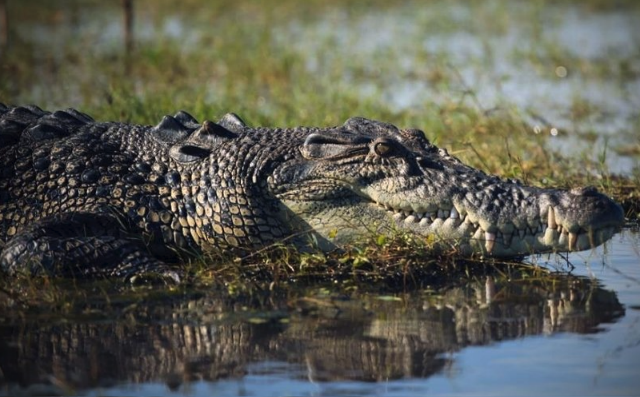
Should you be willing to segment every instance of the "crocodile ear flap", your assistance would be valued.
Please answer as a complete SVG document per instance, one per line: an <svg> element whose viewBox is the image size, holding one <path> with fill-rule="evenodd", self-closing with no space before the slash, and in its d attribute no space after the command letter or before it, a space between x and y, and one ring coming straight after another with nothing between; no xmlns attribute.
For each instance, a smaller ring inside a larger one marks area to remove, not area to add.
<svg viewBox="0 0 640 397"><path fill-rule="evenodd" d="M362 152L366 153L369 150L367 144L372 140L367 137L341 133L325 133L321 134L317 133L313 133L307 137L300 151L304 157L310 159L335 159L347 157Z"/></svg>
<svg viewBox="0 0 640 397"><path fill-rule="evenodd" d="M207 120L205 120L200 128L198 128L187 140L200 143L206 146L214 145L223 140L237 138L236 134L228 129L220 125Z"/></svg>
<svg viewBox="0 0 640 397"><path fill-rule="evenodd" d="M219 120L218 124L223 127L230 131L237 133L241 133L246 127L246 123L237 115L233 113L227 113Z"/></svg>
<svg viewBox="0 0 640 397"><path fill-rule="evenodd" d="M179 162L186 163L196 161L208 157L215 147L224 141L237 138L237 134L218 124L205 120L187 139L172 146L169 152L170 156Z"/></svg>
<svg viewBox="0 0 640 397"><path fill-rule="evenodd" d="M164 116L160 123L152 128L151 132L156 139L163 143L173 144L184 139L189 135L190 131L183 123L186 119L184 115L178 112L177 117Z"/></svg>
<svg viewBox="0 0 640 397"><path fill-rule="evenodd" d="M180 163L188 163L203 159L209 156L212 150L190 144L180 144L178 145L174 145L169 151L170 156L175 160Z"/></svg>
<svg viewBox="0 0 640 397"><path fill-rule="evenodd" d="M372 136L386 136L398 134L399 132L398 128L391 124L361 117L351 117L344 123L344 127L347 131L358 134L362 134Z"/></svg>

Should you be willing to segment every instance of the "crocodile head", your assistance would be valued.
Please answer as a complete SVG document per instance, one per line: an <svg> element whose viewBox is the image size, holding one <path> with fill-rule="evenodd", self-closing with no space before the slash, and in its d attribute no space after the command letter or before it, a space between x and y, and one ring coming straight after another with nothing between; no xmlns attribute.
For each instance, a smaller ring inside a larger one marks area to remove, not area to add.
<svg viewBox="0 0 640 397"><path fill-rule="evenodd" d="M510 257L536 253L585 250L599 245L611 238L624 222L624 214L620 206L592 187L569 190L547 189L525 186L514 180L504 180L465 165L442 149L431 144L420 130L400 130L392 125L360 118L351 118L341 127L309 134L299 148L299 153L276 169L269 180L271 189L285 208L291 222L298 225L298 231L312 230L317 242L324 246L340 245L376 234L402 230L431 238L439 248L469 255L475 254Z"/></svg>

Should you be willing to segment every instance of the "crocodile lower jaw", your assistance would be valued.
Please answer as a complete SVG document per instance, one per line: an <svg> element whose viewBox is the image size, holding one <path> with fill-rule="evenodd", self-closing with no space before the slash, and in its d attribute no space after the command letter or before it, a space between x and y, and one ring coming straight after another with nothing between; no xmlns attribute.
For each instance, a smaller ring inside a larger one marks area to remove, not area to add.
<svg viewBox="0 0 640 397"><path fill-rule="evenodd" d="M619 228L611 226L605 226L598 228L585 229L575 225L563 225L556 222L553 208L549 207L538 223L519 228L512 224L507 227L499 228L495 226L483 227L484 222L472 220L473 216L463 215L454 206L450 209L438 209L437 211L421 213L396 210L384 205L386 210L400 228L408 228L416 232L426 235L434 235L443 241L448 241L452 247L461 247L462 251L470 253L484 250L488 254L498 256L517 256L532 253L570 251L580 251L596 247L611 238Z"/></svg>

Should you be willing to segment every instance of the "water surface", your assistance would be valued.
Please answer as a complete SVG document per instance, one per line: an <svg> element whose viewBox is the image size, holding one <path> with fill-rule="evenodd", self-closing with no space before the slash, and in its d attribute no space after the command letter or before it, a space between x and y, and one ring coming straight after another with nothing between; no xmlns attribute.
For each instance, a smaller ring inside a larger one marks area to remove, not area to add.
<svg viewBox="0 0 640 397"><path fill-rule="evenodd" d="M75 316L64 318L6 312L0 327L0 395L37 394L41 391L87 395L132 395L316 396L507 395L633 395L640 385L637 375L640 353L640 236L637 230L625 230L604 247L589 253L569 254L568 259L575 268L567 273L569 265L553 255L543 264L554 274L537 279L523 278L516 270L508 279L498 274L475 277L467 281L384 294L369 292L334 292L320 285L235 296L209 290L187 291L182 296L141 301L94 297ZM542 258L530 258L530 264L540 263Z"/></svg>

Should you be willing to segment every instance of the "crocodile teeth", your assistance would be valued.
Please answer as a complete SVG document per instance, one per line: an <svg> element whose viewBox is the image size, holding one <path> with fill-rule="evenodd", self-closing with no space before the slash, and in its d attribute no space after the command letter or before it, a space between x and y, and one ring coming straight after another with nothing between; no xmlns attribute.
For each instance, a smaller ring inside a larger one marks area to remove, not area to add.
<svg viewBox="0 0 640 397"><path fill-rule="evenodd" d="M485 232L485 247L487 251L487 252L491 253L495 244L496 237L495 233Z"/></svg>
<svg viewBox="0 0 640 397"><path fill-rule="evenodd" d="M453 219L455 219L459 218L459 214L455 207L454 206L451 210L449 217Z"/></svg>
<svg viewBox="0 0 640 397"><path fill-rule="evenodd" d="M559 238L559 234L558 233L555 229L551 228L547 228L545 232L544 238L544 242L548 245L553 245L557 242Z"/></svg>
<svg viewBox="0 0 640 397"><path fill-rule="evenodd" d="M570 232L568 238L568 247L570 251L571 251L575 250L578 234L576 233Z"/></svg>
<svg viewBox="0 0 640 397"><path fill-rule="evenodd" d="M437 212L437 217L443 219L445 218L444 211L440 209Z"/></svg>
<svg viewBox="0 0 640 397"><path fill-rule="evenodd" d="M555 218L555 213L553 207L550 206L548 210L548 227L554 229L557 227L556 219Z"/></svg>

